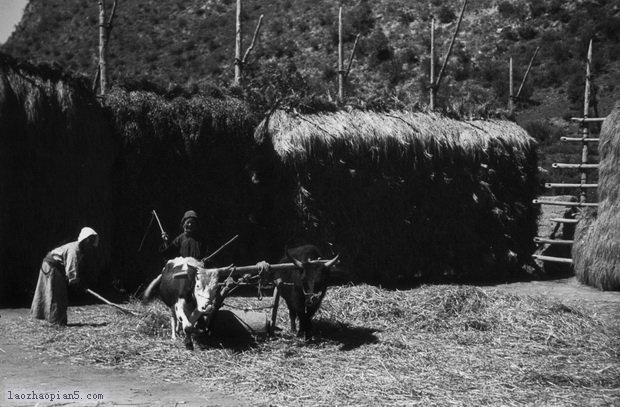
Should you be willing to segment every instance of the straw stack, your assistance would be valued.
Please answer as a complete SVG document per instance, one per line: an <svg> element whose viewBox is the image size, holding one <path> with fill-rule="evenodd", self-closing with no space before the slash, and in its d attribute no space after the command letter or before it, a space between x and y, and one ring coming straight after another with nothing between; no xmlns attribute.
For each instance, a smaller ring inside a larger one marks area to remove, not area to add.
<svg viewBox="0 0 620 407"><path fill-rule="evenodd" d="M511 122L500 120L459 121L432 113L354 111L305 115L277 111L260 125L255 135L258 143L274 150L274 169L271 182L281 186L282 195L274 200L273 226L282 240L290 244L311 241L330 251L343 253L343 262L358 279L383 283L423 279L494 279L518 272L534 249L532 239L536 232L537 209L530 204L537 191L536 143L523 129Z"/></svg>

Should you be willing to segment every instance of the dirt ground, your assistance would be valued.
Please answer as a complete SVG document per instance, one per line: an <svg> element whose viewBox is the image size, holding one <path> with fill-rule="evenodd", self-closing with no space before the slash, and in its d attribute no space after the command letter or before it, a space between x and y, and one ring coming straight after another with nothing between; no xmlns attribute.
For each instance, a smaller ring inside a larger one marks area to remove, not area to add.
<svg viewBox="0 0 620 407"><path fill-rule="evenodd" d="M16 395L32 394L33 390L38 394L44 393L62 398L59 400L39 402L38 405L53 406L233 406L253 405L251 400L242 400L220 393L199 393L191 382L197 379L188 377L187 383L179 384L146 377L139 371L108 369L100 367L50 364L38 355L20 344L20 339L12 337L3 327L2 322L12 319L28 318L28 309L0 309L0 389L1 393L0 406L30 406L37 405L37 401L27 400L17 400ZM500 290L523 295L540 295L559 299L566 304L579 304L592 312L620 323L620 292L602 292L578 283L574 277L560 280L511 283L483 288L487 290ZM62 400L65 395L78 396L78 400Z"/></svg>
<svg viewBox="0 0 620 407"><path fill-rule="evenodd" d="M249 405L248 402L215 392L206 394L197 392L192 384L197 378L187 377L187 383L181 384L147 378L138 371L130 371L119 369L109 369L93 366L84 366L51 364L20 344L19 338L13 338L3 327L3 321L29 317L29 309L0 309L0 393L0 406L113 406L240 406ZM33 391L37 394L46 394L61 398L51 401L16 400L17 395L32 395ZM77 399L62 399L66 396L77 397Z"/></svg>

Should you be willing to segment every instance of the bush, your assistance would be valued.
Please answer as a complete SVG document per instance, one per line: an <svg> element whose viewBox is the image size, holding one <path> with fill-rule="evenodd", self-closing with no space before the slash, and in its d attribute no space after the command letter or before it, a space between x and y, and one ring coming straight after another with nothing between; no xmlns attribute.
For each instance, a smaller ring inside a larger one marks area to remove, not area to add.
<svg viewBox="0 0 620 407"><path fill-rule="evenodd" d="M529 2L529 6L530 14L533 18L537 18L541 16L547 12L545 3L540 1L541 0L530 0Z"/></svg>
<svg viewBox="0 0 620 407"><path fill-rule="evenodd" d="M440 9L438 13L438 18L441 23L449 23L455 20L456 16L452 9L448 6L444 5Z"/></svg>
<svg viewBox="0 0 620 407"><path fill-rule="evenodd" d="M359 33L363 35L370 33L375 26L375 18L372 12L372 8L366 0L362 0L359 5L346 13L344 19L344 25L350 25L354 33L353 37Z"/></svg>
<svg viewBox="0 0 620 407"><path fill-rule="evenodd" d="M359 50L361 55L368 55L370 58L369 64L372 68L379 64L392 58L394 52L387 37L382 30L378 29L372 32L370 37L364 40L360 41L360 48Z"/></svg>
<svg viewBox="0 0 620 407"><path fill-rule="evenodd" d="M537 140L537 141L541 147L549 146L556 143L560 142L560 137L564 136L563 130L547 122L541 121L531 121L521 125L528 133L532 137Z"/></svg>
<svg viewBox="0 0 620 407"><path fill-rule="evenodd" d="M516 32L514 32L510 27L503 29L501 33L501 37L509 41L515 42L519 40L519 37Z"/></svg>
<svg viewBox="0 0 620 407"><path fill-rule="evenodd" d="M519 10L510 2L508 1L502 1L502 2L498 4L498 11L500 15L504 18L518 17L520 14Z"/></svg>
<svg viewBox="0 0 620 407"><path fill-rule="evenodd" d="M519 28L518 31L519 36L524 40L530 40L536 37L538 33L539 32L530 25L526 25Z"/></svg>

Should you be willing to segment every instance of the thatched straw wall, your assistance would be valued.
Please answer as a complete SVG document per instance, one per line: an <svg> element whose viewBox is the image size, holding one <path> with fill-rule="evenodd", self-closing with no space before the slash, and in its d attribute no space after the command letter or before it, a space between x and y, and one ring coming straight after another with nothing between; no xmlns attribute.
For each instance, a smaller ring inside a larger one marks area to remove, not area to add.
<svg viewBox="0 0 620 407"><path fill-rule="evenodd" d="M114 158L112 135L106 120L94 97L85 84L55 69L20 63L6 55L0 54L0 278L0 303L28 303L35 285L41 260L49 249L76 238L81 227L86 225L93 226L101 235L102 250L99 267L105 264L110 254L109 246L111 227L111 171Z"/></svg>
<svg viewBox="0 0 620 407"><path fill-rule="evenodd" d="M599 203L597 214L591 213L584 214L576 229L573 250L574 269L578 280L585 284L593 286L603 290L620 290L620 120L620 102L617 102L615 108L607 117L603 123L600 135L599 156L600 160L598 193Z"/></svg>
<svg viewBox="0 0 620 407"><path fill-rule="evenodd" d="M458 121L434 114L398 112L378 113L358 111L308 115L288 114L279 110L260 125L256 133L257 141L268 151L273 148L276 164L271 182L277 184L283 196L275 198L273 223L277 229L276 235L289 244L311 241L322 246L327 253L341 252L343 260L355 277L374 282L410 281L418 277L430 280L464 278L494 279L517 271L535 249L532 240L536 233L537 210L531 203L537 192L536 142L523 129L511 122L498 120Z"/></svg>
<svg viewBox="0 0 620 407"><path fill-rule="evenodd" d="M254 144L252 135L255 123L247 106L237 99L225 97L218 98L197 96L168 98L146 91L127 91L115 88L105 97L104 104L113 122L114 129L119 138L121 158L116 169L116 185L114 259L114 274L127 288L134 289L160 271L163 258L157 249L161 243L159 227L154 222L140 253L138 250L149 221L151 211L155 208L170 238L181 232L179 223L182 215L187 209L194 209L199 213L203 231L202 238L213 251L235 234L241 234L240 239L215 259L220 264L233 259L238 263L249 259L256 260L251 242L253 224L248 220L252 209L252 198L249 194L250 180L246 167Z"/></svg>

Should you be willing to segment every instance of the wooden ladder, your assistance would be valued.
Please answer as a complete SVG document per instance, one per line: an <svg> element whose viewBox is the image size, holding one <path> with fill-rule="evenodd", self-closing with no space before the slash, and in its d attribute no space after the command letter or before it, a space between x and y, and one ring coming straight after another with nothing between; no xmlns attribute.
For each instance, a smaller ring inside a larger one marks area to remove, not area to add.
<svg viewBox="0 0 620 407"><path fill-rule="evenodd" d="M595 183L588 183L588 171L599 169L599 164L589 162L589 144L598 142L599 138L591 137L590 125L604 121L605 117L589 117L590 106L591 82L592 41L590 41L587 58L586 71L586 82L584 96L583 118L571 118L572 121L580 124L580 137L562 137L561 142L581 143L581 163L576 164L562 163L551 164L554 169L578 169L581 174L579 183L546 183L545 188L550 189L579 189L579 198L574 201L553 201L542 199L534 199L533 204L563 206L569 209L574 209L588 207L599 207L597 202L588 202L588 191L599 186ZM572 245L575 240L558 239L538 236L533 239L538 245ZM547 256L540 254L534 254L533 258L541 261L572 264L572 258ZM565 217L559 218L552 218L556 225L553 236L561 225L576 224L578 219Z"/></svg>

